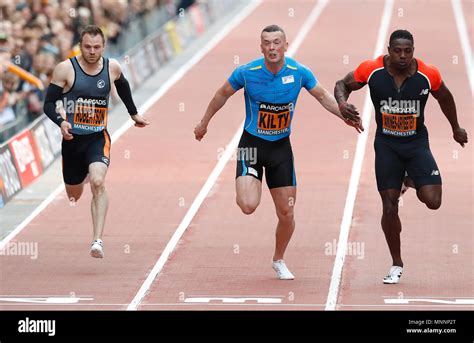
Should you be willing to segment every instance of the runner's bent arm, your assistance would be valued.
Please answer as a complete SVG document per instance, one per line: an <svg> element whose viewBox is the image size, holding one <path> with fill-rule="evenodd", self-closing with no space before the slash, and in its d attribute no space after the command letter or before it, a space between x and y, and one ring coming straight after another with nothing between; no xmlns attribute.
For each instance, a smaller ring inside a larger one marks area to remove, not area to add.
<svg viewBox="0 0 474 343"><path fill-rule="evenodd" d="M236 91L227 80L216 92L214 96L211 100L203 117L200 122L196 127L194 131L196 139L200 141L207 132L207 127L210 121L217 111L218 111L223 107L226 102Z"/></svg>
<svg viewBox="0 0 474 343"><path fill-rule="evenodd" d="M323 87L322 87L320 83L318 83L315 87L310 90L309 91L310 94L320 102L323 107L330 112L334 114L338 117L343 120L345 119L341 114L338 108L338 107L337 103L332 95Z"/></svg>
<svg viewBox="0 0 474 343"><path fill-rule="evenodd" d="M48 87L46 95L43 109L46 115L55 123L60 127L64 119L59 112L55 103L60 100L62 96L63 90L66 84L67 80L68 65L71 62L67 61L63 61L55 67L50 85Z"/></svg>
<svg viewBox="0 0 474 343"><path fill-rule="evenodd" d="M354 119L344 117L339 110L338 105L334 97L318 82L317 85L310 90L309 89L309 93L320 102L323 107L330 112L334 114L341 119L347 124L356 128L357 132L363 131L363 128L360 122L360 118L358 116Z"/></svg>
<svg viewBox="0 0 474 343"><path fill-rule="evenodd" d="M73 139L73 135L69 131L73 127L62 116L60 111L61 107L57 106L57 102L61 99L65 85L66 87L67 79L67 75L72 65L67 60L60 63L55 67L50 85L48 87L43 108L44 113L55 123L61 128L61 132L65 140L69 140Z"/></svg>
<svg viewBox="0 0 474 343"><path fill-rule="evenodd" d="M353 119L357 116L360 116L355 106L346 102L351 92L357 90L361 89L365 84L356 81L354 77L354 73L350 71L343 79L336 82L334 92L334 96L338 104L340 112L345 118L349 118Z"/></svg>
<svg viewBox="0 0 474 343"><path fill-rule="evenodd" d="M222 108L226 102L236 91L230 84L227 80L223 86L218 89L209 104L204 116L201 121L207 125L210 121L216 112Z"/></svg>
<svg viewBox="0 0 474 343"><path fill-rule="evenodd" d="M464 147L464 143L468 142L467 134L465 130L459 126L455 102L452 94L443 81L440 87L435 91L431 91L431 93L435 98L438 102L442 111L448 120L452 128L454 138L460 145Z"/></svg>
<svg viewBox="0 0 474 343"><path fill-rule="evenodd" d="M113 80L117 90L119 96L125 105L130 116L135 122L135 126L140 127L144 127L149 124L148 120L138 114L138 112L133 100L130 85L128 81L123 74L121 68L120 64L114 59L110 59L110 66L111 80Z"/></svg>

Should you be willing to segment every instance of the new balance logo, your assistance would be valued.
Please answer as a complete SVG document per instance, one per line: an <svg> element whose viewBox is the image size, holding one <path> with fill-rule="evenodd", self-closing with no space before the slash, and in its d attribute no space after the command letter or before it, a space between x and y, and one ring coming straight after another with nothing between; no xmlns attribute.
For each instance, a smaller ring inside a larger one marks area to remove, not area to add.
<svg viewBox="0 0 474 343"><path fill-rule="evenodd" d="M429 89L422 89L420 95L427 95L429 91Z"/></svg>
<svg viewBox="0 0 474 343"><path fill-rule="evenodd" d="M439 175L439 173L440 175L439 170L433 170L431 174L431 176L435 175Z"/></svg>

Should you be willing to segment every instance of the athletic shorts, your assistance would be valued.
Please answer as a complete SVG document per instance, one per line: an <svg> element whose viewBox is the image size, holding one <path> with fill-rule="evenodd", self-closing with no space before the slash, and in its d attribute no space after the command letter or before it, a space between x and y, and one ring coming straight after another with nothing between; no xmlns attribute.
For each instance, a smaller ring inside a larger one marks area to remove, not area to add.
<svg viewBox="0 0 474 343"><path fill-rule="evenodd" d="M110 160L110 137L107 131L105 130L100 132L84 135L75 134L72 140L62 140L62 161L63 177L65 184L72 185L76 185L82 183L86 177L89 171L89 165L95 162L101 162L109 166Z"/></svg>
<svg viewBox="0 0 474 343"><path fill-rule="evenodd" d="M263 177L263 171L265 168L265 176L267 185L270 189L279 187L296 186L296 181L293 155L289 137L283 138L276 141L268 141L253 135L244 130L238 146L237 155L237 159L236 178L240 176L251 176L261 181Z"/></svg>
<svg viewBox="0 0 474 343"><path fill-rule="evenodd" d="M397 142L391 139L380 136L376 136L374 144L375 152L375 166L377 185L379 191L390 189L401 189L402 184L406 173L414 182L416 189L426 185L433 185L442 184L440 172L433 156L430 150L428 138L418 138L412 141Z"/></svg>

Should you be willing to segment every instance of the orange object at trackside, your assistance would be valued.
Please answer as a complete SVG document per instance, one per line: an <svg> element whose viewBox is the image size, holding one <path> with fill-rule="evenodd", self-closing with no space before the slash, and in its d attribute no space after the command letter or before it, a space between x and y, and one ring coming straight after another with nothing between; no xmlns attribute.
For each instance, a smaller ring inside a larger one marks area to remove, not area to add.
<svg viewBox="0 0 474 343"><path fill-rule="evenodd" d="M20 67L8 61L7 66L7 70L17 75L22 79L28 82L29 83L34 85L41 90L44 90L45 88L43 83L39 78Z"/></svg>

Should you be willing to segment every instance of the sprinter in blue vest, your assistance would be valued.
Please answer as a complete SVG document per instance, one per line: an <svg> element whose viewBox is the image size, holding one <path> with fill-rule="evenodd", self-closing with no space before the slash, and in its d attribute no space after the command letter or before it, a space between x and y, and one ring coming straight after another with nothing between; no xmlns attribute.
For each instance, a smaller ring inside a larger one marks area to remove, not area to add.
<svg viewBox="0 0 474 343"><path fill-rule="evenodd" d="M296 198L296 179L292 151L290 142L291 124L299 91L304 87L324 108L355 128L359 132L363 130L359 116L349 114L346 119L341 115L334 97L320 84L308 68L291 58L285 56L288 46L285 33L282 28L276 25L270 25L263 29L261 36L261 50L264 57L238 67L211 100L205 114L194 130L195 138L200 141L206 133L209 122L214 115L234 93L244 87L245 93L246 117L242 136L238 148L236 183L236 200L238 205L245 214L252 214L260 203L263 173L265 169L266 182L275 204L278 220L276 231L276 242L272 265L279 279L290 280L295 278L287 268L283 259L284 254L295 228L294 213L294 206Z"/></svg>

